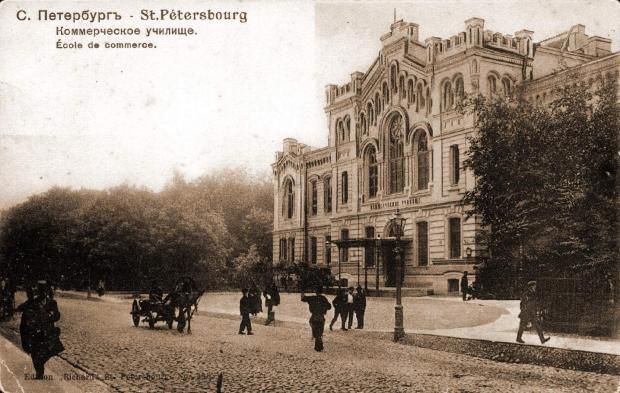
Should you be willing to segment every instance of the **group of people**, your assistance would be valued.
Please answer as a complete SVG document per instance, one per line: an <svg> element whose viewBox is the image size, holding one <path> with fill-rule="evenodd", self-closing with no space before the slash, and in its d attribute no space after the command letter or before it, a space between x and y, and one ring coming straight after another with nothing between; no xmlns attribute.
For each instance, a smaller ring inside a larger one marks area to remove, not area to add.
<svg viewBox="0 0 620 393"><path fill-rule="evenodd" d="M333 326L340 316L341 322L341 329L345 331L352 328L354 314L355 314L357 321L356 329L363 329L364 325L364 317L366 306L366 296L362 287L358 286L356 289L356 293L354 293L353 287L349 287L348 290L342 289L338 289L336 296L332 301L332 304L334 308L334 316L330 324L330 330L333 330Z"/></svg>
<svg viewBox="0 0 620 393"><path fill-rule="evenodd" d="M253 335L250 314L255 316L259 313L263 312L261 295L260 292L254 283L251 288L242 288L242 297L240 300L240 314L242 318L239 330L239 334ZM263 296L265 297L265 302L268 312L267 320L265 324L268 325L275 321L275 313L274 308L280 304L280 296L279 291L275 283L271 283L263 292Z"/></svg>

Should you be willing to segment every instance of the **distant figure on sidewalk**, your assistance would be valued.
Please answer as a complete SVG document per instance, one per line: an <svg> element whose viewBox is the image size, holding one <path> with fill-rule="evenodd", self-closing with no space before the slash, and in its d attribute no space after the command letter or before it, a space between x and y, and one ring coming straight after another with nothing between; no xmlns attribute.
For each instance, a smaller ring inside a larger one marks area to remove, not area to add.
<svg viewBox="0 0 620 393"><path fill-rule="evenodd" d="M348 288L348 293L346 294L345 315L348 320L348 330L352 328L353 319L354 311L354 293L353 295L354 290L352 286ZM345 318L343 318L343 326L344 328ZM347 329L343 329L343 330L347 330Z"/></svg>
<svg viewBox="0 0 620 393"><path fill-rule="evenodd" d="M358 285L356 294L354 296L354 308L357 321L357 325L356 329L363 329L364 325L364 317L366 306L366 296L364 291L361 286Z"/></svg>
<svg viewBox="0 0 620 393"><path fill-rule="evenodd" d="M520 321L516 342L521 343L525 343L522 339L522 335L527 326L530 322L537 332L542 345L550 339L550 337L545 338L538 318L538 304L536 290L536 281L529 281L525 290L521 296L520 309L521 311L519 315Z"/></svg>
<svg viewBox="0 0 620 393"><path fill-rule="evenodd" d="M60 340L60 329L53 324L61 318L56 301L53 298L53 293L46 281L40 281L27 289L27 301L17 307L17 311L22 313L20 328L22 347L26 353L30 354L36 374L36 379L44 379L44 367L46 362L52 357L64 351L64 347Z"/></svg>
<svg viewBox="0 0 620 393"><path fill-rule="evenodd" d="M336 321L340 317L342 321L342 329L345 330L345 325L346 317L344 314L344 308L346 300L345 294L343 289L339 288L336 293L336 295L332 301L332 304L334 308L334 315L329 327L333 331L333 326Z"/></svg>
<svg viewBox="0 0 620 393"><path fill-rule="evenodd" d="M252 336L252 329L250 317L250 313L252 310L251 301L248 295L248 289L243 287L242 292L243 296L240 300L240 314L242 318L238 334L244 335L244 330L248 329L247 330L247 334Z"/></svg>
<svg viewBox="0 0 620 393"><path fill-rule="evenodd" d="M265 325L269 325L270 323L275 321L275 311L273 311L273 307L280 305L280 297L278 289L274 281L270 286L265 289L264 294L265 299L265 303L268 309L268 317Z"/></svg>
<svg viewBox="0 0 620 393"><path fill-rule="evenodd" d="M103 279L100 279L98 282L97 289L97 293L99 297L102 297L105 293L105 283Z"/></svg>
<svg viewBox="0 0 620 393"><path fill-rule="evenodd" d="M255 283L253 283L249 291L248 296L250 300L251 314L256 315L259 313L262 313L262 302L260 292L257 287Z"/></svg>
<svg viewBox="0 0 620 393"><path fill-rule="evenodd" d="M464 271L463 275L460 281L460 288L462 293L462 297L463 301L466 301L469 288L468 275L467 271Z"/></svg>
<svg viewBox="0 0 620 393"><path fill-rule="evenodd" d="M309 322L312 330L312 334L315 341L315 345L314 347L315 351L320 352L323 350L323 343L322 338L324 329L325 315L331 306L326 297L322 295L322 287L316 287L315 296L305 296L303 292L301 294L301 300L308 303L311 316Z"/></svg>

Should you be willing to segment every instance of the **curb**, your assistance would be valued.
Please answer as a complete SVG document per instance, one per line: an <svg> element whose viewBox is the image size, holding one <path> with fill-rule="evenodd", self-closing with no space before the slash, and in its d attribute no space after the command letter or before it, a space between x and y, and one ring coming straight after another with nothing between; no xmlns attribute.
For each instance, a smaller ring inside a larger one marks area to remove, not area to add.
<svg viewBox="0 0 620 393"><path fill-rule="evenodd" d="M467 355L507 363L522 363L573 370L615 375L620 375L620 356L610 354L532 345L501 342L486 340L451 337L427 334L409 333L400 342L406 345L412 345L424 348Z"/></svg>

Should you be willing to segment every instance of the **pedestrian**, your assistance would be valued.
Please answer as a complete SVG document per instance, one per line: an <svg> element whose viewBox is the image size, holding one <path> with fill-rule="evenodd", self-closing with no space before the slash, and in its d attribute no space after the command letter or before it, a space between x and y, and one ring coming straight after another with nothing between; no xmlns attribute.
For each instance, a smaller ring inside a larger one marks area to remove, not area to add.
<svg viewBox="0 0 620 393"><path fill-rule="evenodd" d="M322 287L317 287L315 291L315 296L305 296L302 290L301 300L308 303L311 316L309 322L312 330L312 334L315 341L314 349L318 352L323 351L323 343L322 338L324 329L325 315L331 306L326 297L322 295Z"/></svg>
<svg viewBox="0 0 620 393"><path fill-rule="evenodd" d="M247 330L247 335L253 335L250 317L251 307L250 299L248 295L248 289L243 287L242 292L243 296L240 300L240 314L242 318L238 334L244 335L244 330L248 329Z"/></svg>
<svg viewBox="0 0 620 393"><path fill-rule="evenodd" d="M151 284L151 287L149 293L149 301L153 303L158 303L162 302L163 298L163 290L159 284L158 280L153 280Z"/></svg>
<svg viewBox="0 0 620 393"><path fill-rule="evenodd" d="M344 291L339 287L333 300L332 304L334 308L334 316L329 326L330 330L333 330L333 324L337 321L338 317L345 318L344 313ZM342 324L342 328L344 331L345 327L344 321Z"/></svg>
<svg viewBox="0 0 620 393"><path fill-rule="evenodd" d="M22 312L22 316L20 326L20 334L22 343L22 347L26 353L30 354L36 374L35 379L44 379L44 367L46 362L52 357L64 351L64 347L60 339L60 329L53 324L61 318L56 301L53 298L53 293L46 281L40 281L27 289L27 301L17 307L17 311Z"/></svg>
<svg viewBox="0 0 620 393"><path fill-rule="evenodd" d="M265 292L264 290L265 303L268 309L268 315L266 325L269 325L271 322L275 322L275 311L273 311L273 307L280 305L280 297L278 289L274 281L272 284L266 288Z"/></svg>
<svg viewBox="0 0 620 393"><path fill-rule="evenodd" d="M345 312L346 318L343 318L343 328L345 323L345 319L348 320L348 329L351 329L352 327L354 312L354 289L353 287L349 287L346 296ZM342 328L344 329L342 330L348 330L346 329Z"/></svg>
<svg viewBox="0 0 620 393"><path fill-rule="evenodd" d="M259 313L262 313L262 302L260 292L258 288L255 283L252 283L248 296L250 300L251 314L255 316Z"/></svg>
<svg viewBox="0 0 620 393"><path fill-rule="evenodd" d="M536 281L529 281L526 288L521 295L520 310L519 316L520 320L516 341L519 343L525 343L522 339L522 335L527 326L530 322L537 332L542 345L543 344L550 340L550 337L544 337L538 316L539 308L536 290Z"/></svg>
<svg viewBox="0 0 620 393"><path fill-rule="evenodd" d="M464 271L463 275L460 281L460 288L462 293L462 297L463 301L467 301L467 295L469 290L468 273L467 271Z"/></svg>
<svg viewBox="0 0 620 393"><path fill-rule="evenodd" d="M364 325L364 317L366 306L366 296L364 291L360 285L356 289L357 291L354 297L354 308L357 321L357 325L356 329L363 329Z"/></svg>

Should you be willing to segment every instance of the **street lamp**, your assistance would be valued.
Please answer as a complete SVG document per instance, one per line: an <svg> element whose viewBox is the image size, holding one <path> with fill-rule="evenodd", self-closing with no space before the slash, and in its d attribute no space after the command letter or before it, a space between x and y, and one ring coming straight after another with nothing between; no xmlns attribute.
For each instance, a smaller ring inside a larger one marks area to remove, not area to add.
<svg viewBox="0 0 620 393"><path fill-rule="evenodd" d="M404 336L403 313L402 298L401 294L402 286L402 253L400 241L403 233L405 218L404 219L397 208L396 213L390 220L396 239L396 245L394 249L397 281L396 294L395 317L394 337L394 341L397 341Z"/></svg>

